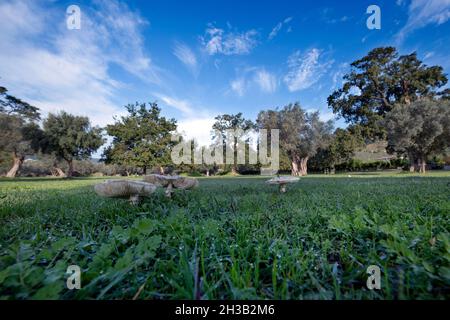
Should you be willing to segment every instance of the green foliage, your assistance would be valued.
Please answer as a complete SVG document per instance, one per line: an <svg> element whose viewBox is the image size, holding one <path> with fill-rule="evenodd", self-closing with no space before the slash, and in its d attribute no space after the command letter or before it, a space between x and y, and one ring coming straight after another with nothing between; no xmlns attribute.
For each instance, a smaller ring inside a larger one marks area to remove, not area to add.
<svg viewBox="0 0 450 320"><path fill-rule="evenodd" d="M436 90L447 83L447 78L440 66L427 66L418 59L416 53L405 55L399 57L396 49L392 47L380 47L372 50L364 57L351 64L352 70L343 77L345 81L342 87L331 94L328 98L328 103L334 112L343 117L347 122L360 126L364 135L371 138L378 137L384 137L385 132L379 121L390 111L394 108L397 103L408 104L422 97L432 97L438 94Z"/></svg>
<svg viewBox="0 0 450 320"><path fill-rule="evenodd" d="M395 153L408 156L418 160L418 165L424 165L428 157L442 153L450 147L450 102L447 100L439 100L421 99L409 105L399 105L387 114L383 124L387 130L388 146L388 150Z"/></svg>
<svg viewBox="0 0 450 320"><path fill-rule="evenodd" d="M290 162L292 175L306 174L308 159L316 155L318 151L326 146L329 142L333 128L333 121L324 122L320 120L318 112L306 113L298 103L286 105L282 110L267 110L259 112L256 123L259 129L279 129L280 151L280 157L282 162L286 162L286 155Z"/></svg>
<svg viewBox="0 0 450 320"><path fill-rule="evenodd" d="M42 140L43 135L42 131L36 123L32 122L27 122L22 118L17 115L12 115L0 113L0 134L2 138L0 140L0 150L3 152L13 153L18 157L23 157L27 155L35 153L39 149L41 138Z"/></svg>
<svg viewBox="0 0 450 320"><path fill-rule="evenodd" d="M30 122L39 120L40 116L39 109L20 99L6 93L8 90L4 87L0 86L0 113L2 114L13 115L17 116L25 121L30 121Z"/></svg>
<svg viewBox="0 0 450 320"><path fill-rule="evenodd" d="M306 118L306 112L301 107L298 102L294 104L290 104L281 109L260 111L256 120L258 128L270 130L273 129L279 129L280 149L284 150L290 159L300 158L299 149L301 141L301 136L305 126Z"/></svg>
<svg viewBox="0 0 450 320"><path fill-rule="evenodd" d="M107 163L112 163L122 165L139 167L145 170L154 166L163 166L171 163L170 158L170 151L175 142L171 140L171 136L177 128L175 119L170 119L160 116L161 109L155 103L151 103L148 109L145 103L141 104L137 103L133 105L131 104L125 106L128 112L128 116L123 116L113 124L106 126L107 134L113 137L112 145L105 150L104 157Z"/></svg>
<svg viewBox="0 0 450 320"><path fill-rule="evenodd" d="M98 127L91 127L89 119L86 117L72 115L63 111L58 114L49 113L47 118L43 121L44 139L42 143L43 152L55 155L57 159L65 160L69 164L68 176L72 175L73 167L72 169L73 160L78 159L86 159L104 143L101 133L102 129Z"/></svg>
<svg viewBox="0 0 450 320"><path fill-rule="evenodd" d="M227 140L227 130L235 130L234 133L235 138L232 142L234 151L233 158L232 172L236 174L238 170L237 161L237 145L242 139L247 141L248 137L245 136L247 131L255 128L255 124L250 120L245 119L242 115L242 113L237 114L227 114L219 115L215 117L216 122L213 124L212 129L220 133L220 136L216 136L216 132L214 132L213 137L214 143L220 143L224 146L223 153L224 157L226 157L226 152L227 152L225 144ZM225 170L227 170L229 166L225 166ZM248 149L248 146L245 147Z"/></svg>
<svg viewBox="0 0 450 320"><path fill-rule="evenodd" d="M199 189L175 192L169 201L160 190L137 207L130 207L126 200L98 198L91 188L99 179L75 179L71 180L39 179L0 182L0 298L7 299L130 299L136 296L143 299L448 299L450 250L448 186L450 175L441 173L424 176L410 175L364 175L310 176L289 187L287 193L280 195L273 186L266 185L261 178L234 178L230 177L201 179ZM366 288L367 266L380 265L382 272L382 291L371 291ZM75 263L81 267L81 290L69 290L65 287L67 266Z"/></svg>
<svg viewBox="0 0 450 320"><path fill-rule="evenodd" d="M321 171L329 169L333 169L337 165L344 162L350 161L353 156L356 149L363 144L362 137L348 129L344 129L338 128L330 138L327 146L320 148L315 156L310 161L310 166L317 171Z"/></svg>
<svg viewBox="0 0 450 320"><path fill-rule="evenodd" d="M10 177L14 177L20 168L26 156L32 154L38 150L40 141L42 137L42 131L35 121L40 119L39 109L13 96L7 94L7 89L0 86L0 161L7 162L10 166L10 158L14 164L7 175Z"/></svg>

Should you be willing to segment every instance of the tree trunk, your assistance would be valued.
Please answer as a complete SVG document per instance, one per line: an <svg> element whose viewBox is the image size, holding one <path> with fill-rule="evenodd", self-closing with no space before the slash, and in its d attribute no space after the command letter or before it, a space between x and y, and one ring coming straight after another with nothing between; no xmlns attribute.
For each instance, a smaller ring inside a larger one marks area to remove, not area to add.
<svg viewBox="0 0 450 320"><path fill-rule="evenodd" d="M56 158L55 161L53 163L53 169L51 171L52 175L58 177L66 177L66 175L62 169L58 167L58 164Z"/></svg>
<svg viewBox="0 0 450 320"><path fill-rule="evenodd" d="M73 160L66 160L68 164L68 168L67 177L72 177L73 175L74 170L73 165Z"/></svg>
<svg viewBox="0 0 450 320"><path fill-rule="evenodd" d="M62 169L58 167L55 168L55 169L59 177L66 177L66 175Z"/></svg>
<svg viewBox="0 0 450 320"><path fill-rule="evenodd" d="M297 176L299 175L298 164L296 160L292 160L291 165L291 175L293 176Z"/></svg>
<svg viewBox="0 0 450 320"><path fill-rule="evenodd" d="M144 166L143 169L143 175L146 175L147 173L147 166Z"/></svg>
<svg viewBox="0 0 450 320"><path fill-rule="evenodd" d="M233 162L231 170L232 175L238 175L237 164L237 143L235 140L233 143Z"/></svg>
<svg viewBox="0 0 450 320"><path fill-rule="evenodd" d="M301 158L300 161L300 172L302 176L307 175L307 163L309 158L307 157L303 158Z"/></svg>
<svg viewBox="0 0 450 320"><path fill-rule="evenodd" d="M421 157L418 161L418 167L419 167L418 169L419 173L425 173L426 171L426 161L424 157Z"/></svg>
<svg viewBox="0 0 450 320"><path fill-rule="evenodd" d="M208 176L209 178L210 174L209 169L207 169L206 172L206 176Z"/></svg>
<svg viewBox="0 0 450 320"><path fill-rule="evenodd" d="M416 168L416 165L414 157L410 152L408 155L408 156L410 167L409 166L409 171L410 173L414 173Z"/></svg>
<svg viewBox="0 0 450 320"><path fill-rule="evenodd" d="M23 163L24 159L24 156L18 156L14 151L13 156L13 165L9 171L7 172L6 177L13 178L14 178L21 167Z"/></svg>
<svg viewBox="0 0 450 320"><path fill-rule="evenodd" d="M66 177L66 175L62 169L56 166L55 166L52 171L52 175L58 177Z"/></svg>

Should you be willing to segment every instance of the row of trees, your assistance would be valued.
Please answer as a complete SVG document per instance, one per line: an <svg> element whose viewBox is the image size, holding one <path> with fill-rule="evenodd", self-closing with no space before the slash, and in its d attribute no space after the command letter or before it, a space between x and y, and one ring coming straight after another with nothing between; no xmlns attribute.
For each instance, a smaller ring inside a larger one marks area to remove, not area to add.
<svg viewBox="0 0 450 320"><path fill-rule="evenodd" d="M334 91L327 100L334 113L345 119L349 126L345 129L334 129L332 121L321 121L318 112L312 113L305 112L298 103L288 105L280 109L272 109L261 111L258 115L255 123L243 118L242 114L232 115L227 114L218 116L212 128L223 132L227 129L280 129L280 137L281 161L289 162L292 175L306 175L308 162L312 158L324 168L332 170L338 164L348 161L353 157L355 150L366 143L381 140L388 140L388 152L410 159L410 171L425 172L427 158L449 151L450 143L450 89L440 90L448 81L441 66L428 66L418 59L416 53L400 56L394 47L383 47L372 50L364 57L352 63L350 71L344 75L342 87Z"/></svg>
<svg viewBox="0 0 450 320"><path fill-rule="evenodd" d="M58 114L50 113L40 126L38 121L41 120L39 109L13 96L9 95L6 88L0 86L0 126L1 130L0 151L4 154L10 154L13 164L5 176L14 178L22 165L26 155L34 154L40 151L53 157L55 162L54 170L60 175L72 176L74 170L73 165L74 159L86 159L105 142L101 133L102 129L98 127L92 127L88 118L71 115L63 111ZM66 161L68 166L67 174L63 172L57 165L57 161Z"/></svg>
<svg viewBox="0 0 450 320"><path fill-rule="evenodd" d="M225 142L227 130L280 129L280 162L290 168L292 175L306 175L310 160L324 168L332 169L338 164L350 160L357 148L370 141L387 140L389 152L409 158L411 171L425 172L427 157L448 151L450 138L450 89L438 91L447 83L447 78L440 66L426 66L414 54L399 56L395 48L386 47L373 49L364 57L352 63L350 72L343 77L344 83L328 97L328 103L334 113L345 119L349 125L346 129L334 129L333 121L321 121L318 112L307 113L298 103L261 111L254 122L243 117L241 113L218 115L212 127L220 136L213 136L213 141ZM10 154L13 163L6 176L15 177L26 156L39 151L54 158L54 170L60 175L72 176L74 159L86 159L105 142L103 132L112 137L112 142L104 151L103 158L105 162L129 168L138 168L145 174L148 168L158 167L161 172L164 166L171 165L170 152L175 143L171 138L177 127L175 120L161 116L161 110L156 103L126 105L127 115L115 119L115 123L108 125L104 128L92 127L88 118L71 115L65 112L50 114L43 121L37 108L9 94L5 87L0 87L0 155ZM58 161L66 161L68 170L65 174L57 165ZM239 167L235 164L230 167L232 173L237 173Z"/></svg>

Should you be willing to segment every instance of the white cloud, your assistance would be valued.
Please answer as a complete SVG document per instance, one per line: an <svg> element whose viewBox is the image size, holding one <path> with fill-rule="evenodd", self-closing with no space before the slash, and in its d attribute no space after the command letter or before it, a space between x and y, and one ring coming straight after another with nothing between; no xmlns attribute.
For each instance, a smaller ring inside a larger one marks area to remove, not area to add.
<svg viewBox="0 0 450 320"><path fill-rule="evenodd" d="M195 75L197 74L198 66L198 64L196 56L192 50L186 45L182 43L177 42L174 47L173 49L173 53L182 63L186 65L191 72Z"/></svg>
<svg viewBox="0 0 450 320"><path fill-rule="evenodd" d="M149 57L145 54L139 28L145 21L118 1L103 1L97 2L99 10L92 11L86 7L82 7L82 23L81 30L67 30L65 23L65 11L40 6L38 2L20 1L9 1L0 4L0 58L0 74L2 85L6 86L13 94L39 107L44 113L62 110L76 114L89 116L94 124L104 125L111 122L113 115L122 113L115 103L116 92L125 86L109 74L110 64L116 64L145 81L157 82L158 78Z"/></svg>
<svg viewBox="0 0 450 320"><path fill-rule="evenodd" d="M211 143L211 134L212 126L215 120L208 110L202 107L193 107L193 103L191 101L157 93L152 94L162 101L162 103L179 110L181 113L177 121L177 131L185 138L189 140L194 139L202 146L209 146Z"/></svg>
<svg viewBox="0 0 450 320"><path fill-rule="evenodd" d="M242 96L246 94L246 92L256 88L260 90L261 92L270 94L275 92L278 85L278 81L276 75L268 71L263 67L248 67L237 71L237 76L234 80L230 81L230 88L227 92L233 91L237 96Z"/></svg>
<svg viewBox="0 0 450 320"><path fill-rule="evenodd" d="M307 89L316 83L320 78L328 69L333 62L334 61L323 62L321 61L322 51L318 49L314 48L303 54L299 51L294 52L288 59L288 66L289 70L283 79L290 92Z"/></svg>
<svg viewBox="0 0 450 320"><path fill-rule="evenodd" d="M336 120L337 118L335 114L334 113L330 111L325 111L327 112L322 112L319 114L319 118L323 121Z"/></svg>
<svg viewBox="0 0 450 320"><path fill-rule="evenodd" d="M245 32L237 33L239 32L226 32L222 29L214 27L213 25L209 25L205 32L205 37L202 37L201 39L206 51L210 55L220 54L229 55L238 55L249 54L253 48L257 45L257 38L258 34L256 30L249 30Z"/></svg>
<svg viewBox="0 0 450 320"><path fill-rule="evenodd" d="M168 105L180 111L185 114L191 114L193 113L193 109L191 105L187 100L183 100L175 98L165 95L157 93L154 93L154 97L155 96L163 102Z"/></svg>
<svg viewBox="0 0 450 320"><path fill-rule="evenodd" d="M434 56L435 54L436 53L432 51L430 52L426 52L425 57L424 55L424 60L426 60Z"/></svg>
<svg viewBox="0 0 450 320"><path fill-rule="evenodd" d="M332 84L331 89L334 90L343 85L344 82L343 77L347 72L349 68L349 64L347 63L341 63L337 68L335 72L333 73L332 78Z"/></svg>
<svg viewBox="0 0 450 320"><path fill-rule="evenodd" d="M214 116L211 115L211 108L206 108L197 105L194 107L195 103L189 100L163 94L159 93L154 93L152 94L164 104L174 108L181 112L177 120L177 130L184 138L189 140L193 139L201 145L204 146L209 146L211 143L211 134L212 126L215 121Z"/></svg>
<svg viewBox="0 0 450 320"><path fill-rule="evenodd" d="M278 33L281 29L283 25L280 21L272 30L269 35L268 38L270 40L272 40Z"/></svg>
<svg viewBox="0 0 450 320"><path fill-rule="evenodd" d="M244 78L240 78L233 80L230 84L231 90L235 92L238 96L243 96L245 91L246 82Z"/></svg>
<svg viewBox="0 0 450 320"><path fill-rule="evenodd" d="M319 112L319 118L320 120L325 122L331 120L336 120L337 118L337 116L331 111L326 110L326 108L325 107L325 111L321 111L317 108L308 108L307 107L306 112L309 113Z"/></svg>
<svg viewBox="0 0 450 320"><path fill-rule="evenodd" d="M185 138L189 139L195 139L197 143L201 146L207 146L211 145L211 136L212 126L215 121L214 117L203 116L195 118L191 117L182 119L177 122L178 126L178 132L182 134Z"/></svg>
<svg viewBox="0 0 450 320"><path fill-rule="evenodd" d="M283 26L284 25L288 24L293 18L291 17L287 17L281 22L277 23L277 25L273 28L268 37L268 40L271 40L277 36L277 35L281 30ZM288 32L291 32L292 30L293 29L289 26Z"/></svg>
<svg viewBox="0 0 450 320"><path fill-rule="evenodd" d="M399 42L403 41L407 36L407 35L415 30L422 28L430 24L440 25L446 22L450 19L450 0L412 0L408 8L408 19L404 27L397 33L396 37Z"/></svg>
<svg viewBox="0 0 450 320"><path fill-rule="evenodd" d="M268 93L272 93L276 91L277 86L277 82L276 77L272 74L263 69L256 71L254 79L256 83L257 83L262 91Z"/></svg>

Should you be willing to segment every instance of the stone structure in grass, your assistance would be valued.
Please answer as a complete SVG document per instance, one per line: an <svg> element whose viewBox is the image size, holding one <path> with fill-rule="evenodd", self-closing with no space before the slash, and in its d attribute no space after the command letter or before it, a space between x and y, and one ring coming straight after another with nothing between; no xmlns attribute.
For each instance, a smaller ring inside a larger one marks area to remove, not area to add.
<svg viewBox="0 0 450 320"><path fill-rule="evenodd" d="M109 180L102 183L95 185L94 188L95 192L100 196L106 197L110 197L129 198L130 204L137 205L140 201L142 197L150 197L155 191L157 187L153 184L141 181L123 180Z"/></svg>
<svg viewBox="0 0 450 320"><path fill-rule="evenodd" d="M299 179L298 177L286 176L278 176L276 177L266 181L267 184L276 185L278 185L280 193L285 193L286 191L286 185L290 183L295 183L299 181Z"/></svg>
<svg viewBox="0 0 450 320"><path fill-rule="evenodd" d="M165 188L165 192L166 196L170 198L173 191L173 189L183 189L185 190L194 188L198 186L198 180L194 178L185 177L179 176L169 176L154 174L148 175L143 178L144 181L161 187Z"/></svg>

